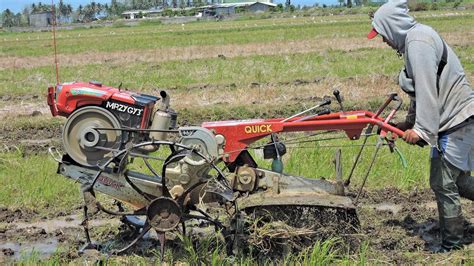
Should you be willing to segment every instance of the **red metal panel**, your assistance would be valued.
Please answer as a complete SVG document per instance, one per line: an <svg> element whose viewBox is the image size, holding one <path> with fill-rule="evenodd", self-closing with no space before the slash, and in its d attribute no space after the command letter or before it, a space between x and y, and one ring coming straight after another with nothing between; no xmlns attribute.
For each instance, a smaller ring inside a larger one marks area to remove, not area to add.
<svg viewBox="0 0 474 266"><path fill-rule="evenodd" d="M329 130L341 130L346 132L347 136L351 139L358 139L363 129L369 124L376 125L382 128L384 132L393 132L393 137L402 136L404 132L387 124L393 115L392 112L385 120L379 117L375 117L375 114L367 111L353 111L351 112L342 112L319 116L302 122L294 122L302 117L297 117L288 121L282 122L285 119L263 119L241 120L230 121L208 122L203 123L202 126L224 136L226 140L224 151L227 155L223 158L227 162L233 162L242 150L246 149L248 145L272 133L308 131Z"/></svg>
<svg viewBox="0 0 474 266"><path fill-rule="evenodd" d="M134 93L126 91L122 91L116 88L104 86L96 83L75 82L73 83L66 83L58 85L60 92L58 92L56 106L58 113L65 116L68 116L79 107L87 105L101 105L105 100L112 99L129 104L133 104L136 102L133 98Z"/></svg>
<svg viewBox="0 0 474 266"><path fill-rule="evenodd" d="M48 87L48 89L47 102L50 108L51 113L53 116L57 116L58 114L58 112L55 101L55 88L53 87Z"/></svg>

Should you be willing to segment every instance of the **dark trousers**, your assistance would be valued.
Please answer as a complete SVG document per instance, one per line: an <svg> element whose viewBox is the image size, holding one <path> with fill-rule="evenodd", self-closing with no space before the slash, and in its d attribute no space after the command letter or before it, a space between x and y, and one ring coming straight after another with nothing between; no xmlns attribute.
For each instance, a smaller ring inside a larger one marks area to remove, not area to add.
<svg viewBox="0 0 474 266"><path fill-rule="evenodd" d="M440 156L431 159L430 174L430 185L436 196L438 207L439 215L446 218L457 217L461 215L461 209L460 196L474 201L474 177L470 176L470 172L463 171L452 165Z"/></svg>
<svg viewBox="0 0 474 266"><path fill-rule="evenodd" d="M463 233L463 221L460 198L463 197L474 201L474 179L469 172L463 171L454 166L441 156L436 156L431 158L430 173L430 185L435 194L438 208L440 229L442 240L442 245L446 248L450 249L462 245Z"/></svg>

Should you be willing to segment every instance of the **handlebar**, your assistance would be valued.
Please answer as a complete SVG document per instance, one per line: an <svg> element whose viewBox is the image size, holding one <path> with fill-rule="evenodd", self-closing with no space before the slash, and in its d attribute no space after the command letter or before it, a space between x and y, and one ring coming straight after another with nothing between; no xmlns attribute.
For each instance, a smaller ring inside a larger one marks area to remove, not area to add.
<svg viewBox="0 0 474 266"><path fill-rule="evenodd" d="M397 101L398 103L395 107L390 113L387 117L382 123L378 125L381 129L381 136L385 136L387 130L394 133L400 137L404 137L403 136L405 132L401 130L396 127L389 124L390 121L398 110L400 109L403 103L402 99L396 94L398 93L391 93L385 102L379 109L375 115L372 117L374 118L378 117L392 101ZM415 143L415 144L421 147L423 147L428 143L422 139Z"/></svg>

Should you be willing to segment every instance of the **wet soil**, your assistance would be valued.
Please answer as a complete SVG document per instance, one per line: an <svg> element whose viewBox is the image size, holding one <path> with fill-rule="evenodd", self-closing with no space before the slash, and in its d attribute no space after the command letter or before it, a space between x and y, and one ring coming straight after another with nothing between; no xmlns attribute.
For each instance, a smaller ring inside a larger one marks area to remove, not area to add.
<svg viewBox="0 0 474 266"><path fill-rule="evenodd" d="M365 191L357 210L360 226L358 230L347 231L343 234L349 245L353 247L351 252L357 253L361 243L368 243L372 252L368 257L376 257L377 261L401 264L418 262L417 254L427 257L431 256L426 250L428 246L438 243L439 239L439 233L436 204L430 190L421 190L405 193L393 188L388 188L383 190L371 191ZM0 261L8 261L17 260L29 254L34 250L39 258L47 258L53 255L60 248L59 256L66 261L74 260L79 257L78 251L85 242L85 238L81 228L82 217L78 209L73 214L67 215L60 213L55 217L46 219L34 211L18 210L9 210L5 208L0 208ZM93 238L105 246L122 246L131 239L130 231L125 230L117 218L111 219L101 215L90 221L91 228L100 228L92 230ZM474 223L474 202L462 200L463 210L466 218L465 225L465 239L466 249L474 252L474 230L467 225ZM147 234L146 240L142 241L139 246L126 254L137 254L141 256L156 256L156 254L148 252L149 247L159 247L159 243L156 233ZM182 248L177 239L169 241L168 248ZM193 229L200 235L206 234L197 227ZM89 252L85 256L101 256L100 253L94 255ZM304 217L295 217L295 220L305 220Z"/></svg>
<svg viewBox="0 0 474 266"><path fill-rule="evenodd" d="M62 147L61 132L60 127L48 128L47 127L41 128L34 128L14 129L4 129L2 134L0 134L0 152L21 150L23 156L43 154L47 153L49 147Z"/></svg>
<svg viewBox="0 0 474 266"><path fill-rule="evenodd" d="M21 151L24 156L29 155L43 154L47 152L48 148L52 146L61 147L61 127L59 124L49 123L43 124L44 121L51 118L50 112L45 99L35 96L28 95L24 96L6 96L0 97L0 152L15 151ZM20 120L25 122L15 122Z"/></svg>
<svg viewBox="0 0 474 266"><path fill-rule="evenodd" d="M428 189L418 190L407 193L403 193L394 187L383 190L371 191L365 192L359 205L358 213L361 223L361 229L362 239L369 242L373 249L380 253L382 261L399 264L411 263L410 264L419 262L417 256L408 256L407 253L417 254L418 253L429 256L428 248L439 243L440 239L437 208L433 193ZM474 251L474 231L471 226L474 222L474 202L462 199L462 206L465 219L465 229L464 242L468 250Z"/></svg>

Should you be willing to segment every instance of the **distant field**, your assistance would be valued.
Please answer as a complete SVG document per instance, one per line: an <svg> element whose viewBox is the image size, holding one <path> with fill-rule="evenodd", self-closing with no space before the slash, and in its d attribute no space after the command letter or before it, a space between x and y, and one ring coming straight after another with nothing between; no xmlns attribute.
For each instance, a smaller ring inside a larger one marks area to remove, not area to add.
<svg viewBox="0 0 474 266"><path fill-rule="evenodd" d="M195 23L176 25L146 24L142 26L132 27L81 29L57 32L61 81L84 80L98 80L106 84L117 85L121 83L126 87L145 92L157 87L166 89L179 88L187 89L205 84L234 84L238 87L246 87L253 82L263 83L290 82L296 79L313 79L317 77L330 77L337 78L356 77L370 79L373 75L382 74L391 76L396 74L402 63L380 40L366 40L365 35L371 29L367 15L352 15L346 16L283 18L257 20ZM34 33L0 33L0 95L19 95L31 94L40 95L47 86L54 83L53 56L51 32ZM433 14L423 13L417 14L419 20L432 26L442 34L458 53L469 75L474 71L473 47L474 37L474 11L455 12L441 11Z"/></svg>

